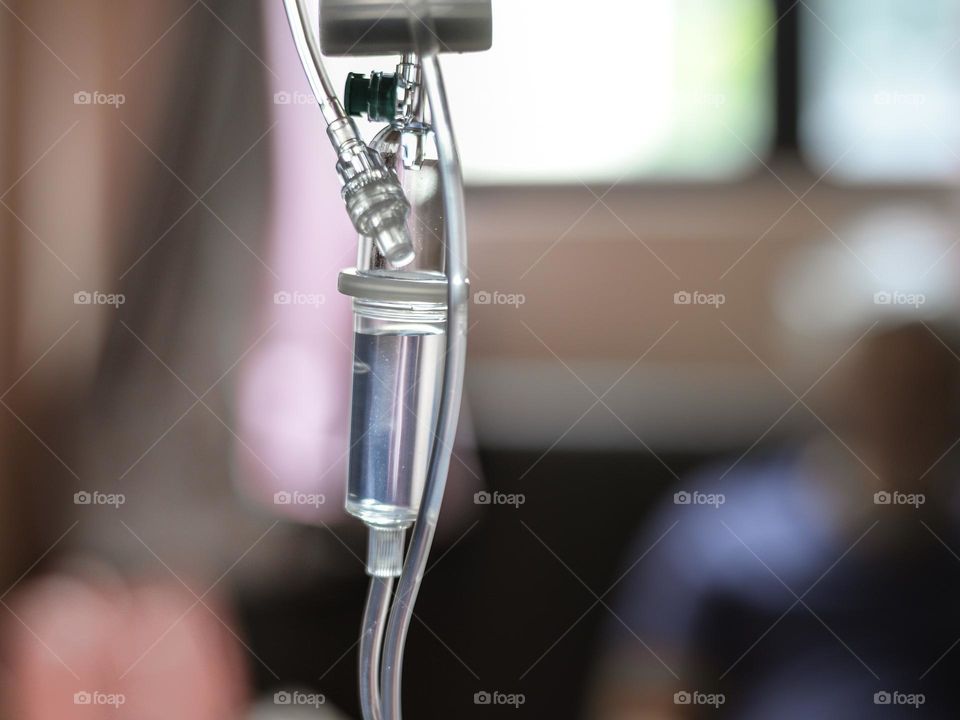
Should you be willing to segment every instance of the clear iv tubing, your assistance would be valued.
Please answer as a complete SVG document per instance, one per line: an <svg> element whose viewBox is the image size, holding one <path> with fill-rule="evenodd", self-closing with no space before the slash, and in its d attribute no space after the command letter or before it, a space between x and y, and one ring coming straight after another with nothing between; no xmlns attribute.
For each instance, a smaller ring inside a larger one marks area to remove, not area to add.
<svg viewBox="0 0 960 720"><path fill-rule="evenodd" d="M390 606L390 600L395 579L391 577L371 577L368 596L363 621L360 648L360 681L361 693L360 697L363 720L382 720L379 683L381 649Z"/></svg>
<svg viewBox="0 0 960 720"><path fill-rule="evenodd" d="M378 660L393 578L372 577L361 640L361 702L364 707L364 717L374 720L401 720L402 657L415 603L433 541L445 487L460 412L466 357L467 311L468 294L466 234L462 174L435 46L423 59L423 76L431 109L440 165L440 180L446 215L446 237L447 313L446 352L436 429L422 503L385 631L382 665ZM320 48L309 29L311 22L305 0L283 0L299 55L335 145L341 150L355 144L362 146L356 126L346 114L324 68ZM397 253L398 265L410 261L404 253ZM378 668L382 675L382 696L378 698Z"/></svg>
<svg viewBox="0 0 960 720"><path fill-rule="evenodd" d="M311 27L310 15L305 0L284 0L284 4L298 53L312 89L316 97L325 120L329 126L337 121L347 121L348 117L331 82L323 64L321 51L313 34L306 29Z"/></svg>
<svg viewBox="0 0 960 720"><path fill-rule="evenodd" d="M446 263L448 306L447 346L437 424L437 433L433 445L422 505L413 532L403 572L400 578L387 627L382 663L382 700L383 720L401 720L402 663L405 644L418 592L426 567L442 502L460 412L466 357L468 287L466 229L462 174L438 57L432 53L423 57L422 71L432 116L440 167L441 188L446 212Z"/></svg>

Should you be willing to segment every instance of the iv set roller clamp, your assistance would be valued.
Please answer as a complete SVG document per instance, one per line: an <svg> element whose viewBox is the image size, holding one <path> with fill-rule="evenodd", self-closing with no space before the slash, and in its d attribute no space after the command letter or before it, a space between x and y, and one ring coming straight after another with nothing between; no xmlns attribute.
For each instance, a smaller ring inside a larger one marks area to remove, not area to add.
<svg viewBox="0 0 960 720"><path fill-rule="evenodd" d="M460 411L465 361L468 295L462 177L437 54L489 49L492 25L490 0L419 0L404 4L375 0L321 0L319 43L304 0L283 0L297 48L327 125L327 134L337 153L343 200L359 236L357 266L340 273L339 291L352 298L354 318L354 359L346 510L368 526L367 568L370 584L360 641L360 698L364 720L401 720L401 684L404 644L436 527ZM321 50L329 54L367 55L392 53L402 56L393 73L349 74L341 103L324 69ZM352 117L361 115L386 125L369 144L364 142Z"/></svg>

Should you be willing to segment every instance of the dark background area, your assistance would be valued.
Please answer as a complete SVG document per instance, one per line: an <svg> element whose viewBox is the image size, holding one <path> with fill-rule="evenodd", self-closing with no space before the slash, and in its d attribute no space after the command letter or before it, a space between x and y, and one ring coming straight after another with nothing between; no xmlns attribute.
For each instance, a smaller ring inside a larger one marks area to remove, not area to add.
<svg viewBox="0 0 960 720"><path fill-rule="evenodd" d="M408 642L404 692L408 715L425 718L479 718L498 713L529 717L579 717L609 614L592 593L612 605L617 591L603 596L633 559L626 558L627 547L657 501L669 494L674 480L661 463L644 453L572 453L558 450L545 455L522 481L517 480L542 455L542 451L482 452L482 465L488 485L504 493L522 493L527 501L519 510L508 506L485 507L475 526L454 546L435 548ZM358 573L351 579L325 583L313 593L284 595L281 588L269 603L244 602L242 616L253 651L289 683L296 681L326 694L329 701L358 716L355 645L366 591L366 578ZM474 705L474 694L483 690L525 694L526 703L520 710ZM681 476L708 458L684 454L662 459ZM321 529L309 531L314 541L340 548L344 563L355 562L348 549ZM268 691L274 678L255 662L257 686ZM363 536L354 538L353 553L363 554Z"/></svg>

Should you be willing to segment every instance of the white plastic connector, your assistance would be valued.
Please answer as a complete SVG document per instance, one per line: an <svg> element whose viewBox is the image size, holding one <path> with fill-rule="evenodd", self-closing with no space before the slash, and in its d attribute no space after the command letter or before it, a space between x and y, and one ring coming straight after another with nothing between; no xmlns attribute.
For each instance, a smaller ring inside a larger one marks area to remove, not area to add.
<svg viewBox="0 0 960 720"><path fill-rule="evenodd" d="M387 578L398 577L402 574L404 556L404 545L406 532L405 528L389 528L370 525L369 530L367 564L367 574L373 577Z"/></svg>

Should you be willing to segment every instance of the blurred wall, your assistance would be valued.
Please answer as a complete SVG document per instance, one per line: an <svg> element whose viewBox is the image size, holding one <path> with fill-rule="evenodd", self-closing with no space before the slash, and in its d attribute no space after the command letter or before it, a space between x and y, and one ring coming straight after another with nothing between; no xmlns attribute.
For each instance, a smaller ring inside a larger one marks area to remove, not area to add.
<svg viewBox="0 0 960 720"><path fill-rule="evenodd" d="M0 231L4 240L0 244L0 385L5 391L12 381L12 350L16 331L15 326L17 289L15 268L18 254L16 245L12 240L15 230L15 221L11 214L4 210L0 215ZM13 541L19 529L15 522L17 514L13 509L11 484L5 480L0 480L0 578L9 577L14 562ZM0 18L0 96L9 98L16 78L12 61L16 36L9 14L2 14ZM8 142L1 142L0 147L0 185L7 188L15 176L12 149ZM10 418L4 416L0 423L0 462L8 468L11 454L9 426ZM10 137L15 116L13 103L4 103L0 112L0 138Z"/></svg>
<svg viewBox="0 0 960 720"><path fill-rule="evenodd" d="M146 144L154 143L160 132L164 107L174 77L168 71L184 37L170 31L159 43L161 29L173 26L188 4L183 2L49 1L12 0L1 7L3 107L0 113L0 210L5 238L0 250L3 279L0 297L0 384L4 407L0 409L0 450L9 469L0 484L0 493L7 496L0 512L13 515L0 526L18 541L1 543L15 556L6 559L7 575L34 561L65 529L55 518L62 504L49 499L53 485L62 493L73 482L68 461L71 436L60 431L77 417L81 395L91 379L104 338L108 308L92 308L78 319L72 295L81 290L117 291L116 255L124 240L119 231L129 220L136 188L146 188L147 175L157 164L120 123L133 127ZM98 92L136 95L136 101L114 107L77 105L75 93Z"/></svg>
<svg viewBox="0 0 960 720"><path fill-rule="evenodd" d="M959 220L954 189L943 186L843 186L813 175L797 158L783 157L737 181L715 184L545 188L479 188L469 191L472 290L523 295L522 305L471 305L471 350L468 380L482 446L547 447L561 438L558 447L644 449L637 436L654 449L707 450L753 442L794 399L773 374L799 393L805 391L846 348L829 335L798 336L777 311L779 284L801 248L826 247L839 250L839 262L869 275L856 259L850 228L868 213L895 206L918 209L948 226ZM676 291L698 291L725 295L722 308L675 306ZM624 423L599 406L571 426L626 370L630 371L605 399ZM940 262L956 265L960 252L950 251Z"/></svg>

